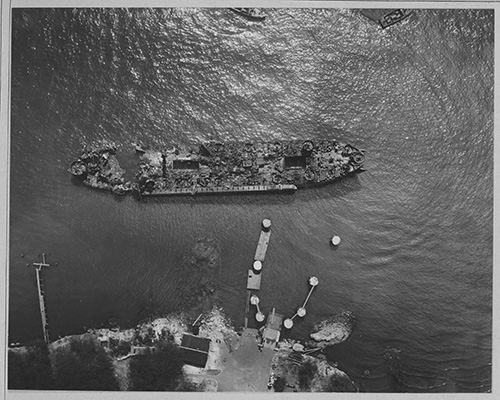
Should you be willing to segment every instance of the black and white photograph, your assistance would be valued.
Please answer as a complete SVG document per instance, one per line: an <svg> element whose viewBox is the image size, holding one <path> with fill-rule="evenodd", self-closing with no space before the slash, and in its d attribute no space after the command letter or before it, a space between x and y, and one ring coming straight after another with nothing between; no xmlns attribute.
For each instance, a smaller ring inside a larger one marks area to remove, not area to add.
<svg viewBox="0 0 500 400"><path fill-rule="evenodd" d="M7 43L9 93L1 93L9 117L1 122L6 137L6 212L5 396L33 392L43 397L61 391L95 392L224 392L260 394L329 392L372 393L492 393L494 141L495 5L486 3L366 3L364 8L331 2L228 2L213 6L187 2L181 7L165 1L163 6L77 6L11 7Z"/></svg>

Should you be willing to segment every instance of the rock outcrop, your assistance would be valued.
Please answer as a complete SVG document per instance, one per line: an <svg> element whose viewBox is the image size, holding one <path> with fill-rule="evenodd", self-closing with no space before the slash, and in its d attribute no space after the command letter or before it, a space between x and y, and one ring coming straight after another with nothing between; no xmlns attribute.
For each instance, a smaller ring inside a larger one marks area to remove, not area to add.
<svg viewBox="0 0 500 400"><path fill-rule="evenodd" d="M220 265L220 254L216 242L210 238L199 238L189 253L185 255L179 274L186 276L179 295L183 309L189 309L194 313L209 312L217 302L217 277Z"/></svg>
<svg viewBox="0 0 500 400"><path fill-rule="evenodd" d="M353 313L346 311L322 321L314 325L313 332L309 335L313 341L309 341L308 345L312 347L320 347L322 348L340 343L348 339L352 331L354 320Z"/></svg>

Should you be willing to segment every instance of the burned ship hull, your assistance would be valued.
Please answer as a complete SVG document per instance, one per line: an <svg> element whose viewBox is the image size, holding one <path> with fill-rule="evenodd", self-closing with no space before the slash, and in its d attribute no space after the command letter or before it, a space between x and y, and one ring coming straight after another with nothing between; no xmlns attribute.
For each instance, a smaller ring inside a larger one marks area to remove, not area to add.
<svg viewBox="0 0 500 400"><path fill-rule="evenodd" d="M296 141L207 143L189 146L177 146L162 150L153 150L136 145L138 164L134 182L124 180L124 171L119 165L114 147L84 152L72 165L70 170L73 175L80 178L83 184L99 189L109 190L118 194L135 192L142 196L164 196L224 193L294 191L299 188L329 183L362 169L364 161L364 151L348 144L342 144L334 140L309 141L295 140Z"/></svg>

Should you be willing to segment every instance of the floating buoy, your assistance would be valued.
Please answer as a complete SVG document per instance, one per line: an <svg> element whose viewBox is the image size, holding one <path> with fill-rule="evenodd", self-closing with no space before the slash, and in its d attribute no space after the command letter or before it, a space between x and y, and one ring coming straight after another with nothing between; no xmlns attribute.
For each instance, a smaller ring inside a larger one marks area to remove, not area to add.
<svg viewBox="0 0 500 400"><path fill-rule="evenodd" d="M250 303L253 305L258 305L260 301L258 297L256 295L252 295L250 298Z"/></svg>
<svg viewBox="0 0 500 400"><path fill-rule="evenodd" d="M309 284L312 286L317 286L319 283L319 281L317 277L313 276L309 278Z"/></svg>
<svg viewBox="0 0 500 400"><path fill-rule="evenodd" d="M258 322L263 322L265 318L264 314L260 312L256 313L255 317Z"/></svg>
<svg viewBox="0 0 500 400"><path fill-rule="evenodd" d="M293 327L293 320L289 318L285 319L283 324L285 328L290 329Z"/></svg>
<svg viewBox="0 0 500 400"><path fill-rule="evenodd" d="M262 225L263 229L267 231L268 230L270 229L271 225L271 220L266 218L262 221Z"/></svg>
<svg viewBox="0 0 500 400"><path fill-rule="evenodd" d="M300 317L304 317L306 314L306 309L303 307L299 307L297 311L297 315Z"/></svg>
<svg viewBox="0 0 500 400"><path fill-rule="evenodd" d="M332 245L336 246L340 244L341 240L342 239L338 236L336 235L332 237L331 241Z"/></svg>
<svg viewBox="0 0 500 400"><path fill-rule="evenodd" d="M257 260L255 261L254 261L253 265L253 269L257 272L261 271L262 267L262 262L258 260Z"/></svg>

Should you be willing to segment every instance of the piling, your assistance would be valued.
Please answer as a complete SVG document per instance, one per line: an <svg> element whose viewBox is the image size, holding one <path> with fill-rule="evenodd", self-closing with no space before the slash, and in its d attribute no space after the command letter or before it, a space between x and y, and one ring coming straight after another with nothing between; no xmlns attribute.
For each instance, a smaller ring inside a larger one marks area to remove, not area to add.
<svg viewBox="0 0 500 400"><path fill-rule="evenodd" d="M336 246L340 244L341 240L342 239L338 236L336 235L332 237L331 241L332 245Z"/></svg>

